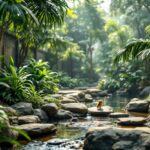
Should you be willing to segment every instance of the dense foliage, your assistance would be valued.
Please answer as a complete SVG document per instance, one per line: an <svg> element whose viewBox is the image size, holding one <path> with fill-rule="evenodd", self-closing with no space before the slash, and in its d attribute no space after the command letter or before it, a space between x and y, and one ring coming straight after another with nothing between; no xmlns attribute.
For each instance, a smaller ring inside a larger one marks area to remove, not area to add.
<svg viewBox="0 0 150 150"><path fill-rule="evenodd" d="M15 63L20 66L26 58L32 57L37 55L37 50L41 49L46 55L46 59L50 64L50 68L46 62L32 60L28 62L28 64L18 69L14 69L16 72L18 83L10 90L9 86L15 84L10 81L5 83L5 87L2 80L3 88L7 89L6 91L16 90L22 84L22 89L27 86L26 90L32 91L36 96L40 96L44 93L56 93L59 87L68 87L73 88L77 86L82 86L87 85L87 81L91 83L99 80L99 87L103 89L108 89L112 92L121 89L126 91L130 91L130 89L137 89L149 84L148 79L150 74L149 63L149 34L150 30L149 11L150 10L148 1L130 0L113 0L109 1L97 0L91 0L85 1L81 0L72 2L63 0L25 1L23 0L19 1L13 0L15 1L6 0L8 1L0 1L0 5L5 7L0 7L0 35L1 47L3 44L4 32L8 31L14 35L15 35L19 42L19 61ZM8 97L16 97L16 101L25 95L20 89L19 94L17 93L8 95L3 93L3 96L7 99L11 99ZM7 75L12 76L12 66L9 66L11 69L3 71L3 78L7 76ZM30 99L30 94L26 94L26 99ZM22 76L25 80L19 81ZM58 72L66 72L65 73L55 73ZM17 12L19 15L15 16Z"/></svg>
<svg viewBox="0 0 150 150"><path fill-rule="evenodd" d="M5 65L5 69L1 69L0 76L0 90L4 92L0 92L0 96L4 103L12 104L21 101L26 101L31 102L36 105L39 105L44 102L43 94L51 93L55 93L58 88L58 80L54 74L56 74L56 73L49 70L47 62L44 62L40 60L36 62L35 60L31 60L29 64L30 65L25 65L21 67L17 68L16 67L12 58L11 57L10 65Z"/></svg>
<svg viewBox="0 0 150 150"><path fill-rule="evenodd" d="M24 66L25 71L31 76L28 76L28 80L31 80L35 87L35 90L42 94L43 93L54 93L58 91L59 85L58 74L49 69L49 67L48 62L45 62L41 60L37 61L33 59L31 59L26 66Z"/></svg>

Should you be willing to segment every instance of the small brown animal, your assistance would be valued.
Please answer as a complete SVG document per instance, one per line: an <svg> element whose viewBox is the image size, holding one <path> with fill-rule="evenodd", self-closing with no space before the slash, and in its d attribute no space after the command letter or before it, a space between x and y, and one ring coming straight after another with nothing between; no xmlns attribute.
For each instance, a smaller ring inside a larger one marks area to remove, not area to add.
<svg viewBox="0 0 150 150"><path fill-rule="evenodd" d="M97 107L96 105L97 109L101 109L102 105L103 105L103 101L101 100L100 99L97 103Z"/></svg>

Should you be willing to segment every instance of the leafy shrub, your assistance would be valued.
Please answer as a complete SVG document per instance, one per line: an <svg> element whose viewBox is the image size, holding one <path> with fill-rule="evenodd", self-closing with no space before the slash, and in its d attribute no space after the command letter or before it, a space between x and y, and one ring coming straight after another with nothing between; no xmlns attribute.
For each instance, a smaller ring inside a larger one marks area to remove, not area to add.
<svg viewBox="0 0 150 150"><path fill-rule="evenodd" d="M31 74L29 74L25 71L24 67L18 68L18 69L15 67L13 59L11 57L10 61L10 65L5 65L5 68L0 70L0 98L4 100L9 104L12 104L21 101L30 101L34 99L35 97L39 99L40 99L40 97L37 92L36 94L35 88L31 80L28 80L29 76L31 76Z"/></svg>
<svg viewBox="0 0 150 150"><path fill-rule="evenodd" d="M124 66L120 66L122 67L116 70L112 70L108 76L103 78L103 79L98 82L98 88L101 89L107 89L111 92L115 92L116 90L121 89L128 91L136 89L138 89L138 87L142 85L139 84L146 79L146 75L145 77L144 72L141 68L135 70L135 66L131 65L133 66L128 66L122 65Z"/></svg>
<svg viewBox="0 0 150 150"><path fill-rule="evenodd" d="M73 88L85 85L85 80L80 79L76 78L72 78L66 74L62 72L58 74L59 82L62 88L63 87Z"/></svg>
<svg viewBox="0 0 150 150"><path fill-rule="evenodd" d="M45 103L45 99L42 97L47 93L53 93L57 91L58 89L58 82L57 73L53 72L47 68L49 67L47 62L44 62L40 60L36 62L36 61L32 59L29 64L21 67L17 69L12 58L10 58L10 65L5 65L4 69L0 69L0 97L3 102L9 104L13 104L22 101L30 102L35 106L40 106ZM53 100L53 102L58 103L57 100ZM51 99L52 101L52 98L48 98Z"/></svg>
<svg viewBox="0 0 150 150"><path fill-rule="evenodd" d="M120 85L118 84L121 84L117 81L113 79L102 79L104 80L100 80L98 83L98 88L102 90L105 90L106 89L110 92L115 92L118 88L119 90Z"/></svg>
<svg viewBox="0 0 150 150"><path fill-rule="evenodd" d="M49 67L48 62L45 62L41 60L37 61L33 59L32 59L27 63L29 64L25 66L25 69L28 74L30 74L30 76L28 76L28 79L32 81L35 87L35 91L36 90L42 93L53 93L57 92L59 88L59 84L58 84L59 82L57 73L52 71L52 70L49 69Z"/></svg>

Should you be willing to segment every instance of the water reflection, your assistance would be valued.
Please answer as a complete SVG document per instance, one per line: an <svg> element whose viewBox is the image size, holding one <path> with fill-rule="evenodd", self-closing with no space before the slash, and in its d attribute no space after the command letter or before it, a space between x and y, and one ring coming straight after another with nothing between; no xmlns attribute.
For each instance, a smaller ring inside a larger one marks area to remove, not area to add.
<svg viewBox="0 0 150 150"><path fill-rule="evenodd" d="M128 97L122 97L115 95L113 96L101 98L101 96L98 100L102 100L103 101L103 105L111 106L114 110L116 112L123 112L125 107L130 100L130 98ZM86 103L88 107L91 107L96 106L97 100L94 100L92 103Z"/></svg>

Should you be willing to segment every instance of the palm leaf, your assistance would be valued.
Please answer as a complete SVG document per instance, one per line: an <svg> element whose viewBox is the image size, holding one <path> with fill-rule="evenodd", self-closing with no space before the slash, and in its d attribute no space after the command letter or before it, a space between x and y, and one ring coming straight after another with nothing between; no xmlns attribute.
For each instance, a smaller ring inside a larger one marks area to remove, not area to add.
<svg viewBox="0 0 150 150"><path fill-rule="evenodd" d="M147 50L147 52L150 47L150 40L148 39L136 39L132 41L126 45L124 49L120 50L117 54L117 55L114 60L114 62L115 64L119 62L121 60L125 61L129 61L130 59L139 58L139 55L140 57L142 53L143 54L145 50Z"/></svg>

